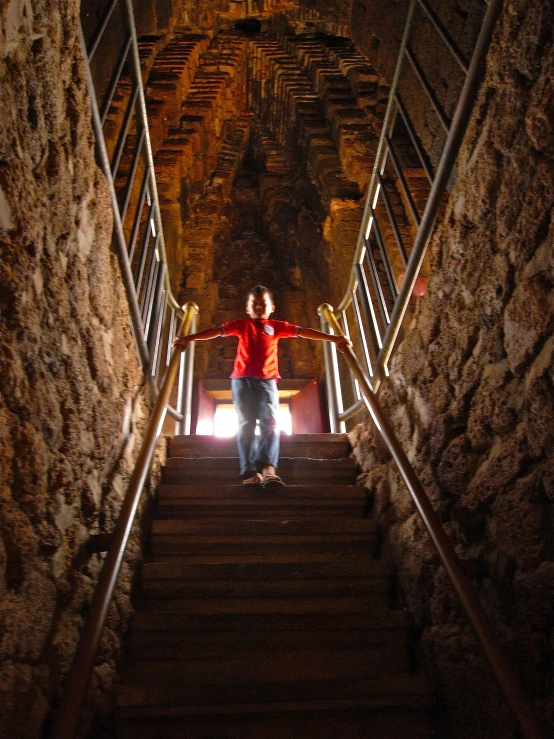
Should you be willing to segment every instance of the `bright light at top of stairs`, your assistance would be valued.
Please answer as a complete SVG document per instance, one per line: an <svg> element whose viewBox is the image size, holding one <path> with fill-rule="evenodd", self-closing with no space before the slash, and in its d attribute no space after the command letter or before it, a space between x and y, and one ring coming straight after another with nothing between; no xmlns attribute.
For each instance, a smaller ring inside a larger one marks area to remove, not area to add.
<svg viewBox="0 0 554 739"><path fill-rule="evenodd" d="M217 437L232 437L236 435L238 428L237 417L233 406L229 404L217 404L215 412L213 422L208 419L205 419L198 423L196 434L214 435ZM279 404L278 425L281 432L291 436L292 433L292 420L289 404ZM257 427L256 434L260 433Z"/></svg>

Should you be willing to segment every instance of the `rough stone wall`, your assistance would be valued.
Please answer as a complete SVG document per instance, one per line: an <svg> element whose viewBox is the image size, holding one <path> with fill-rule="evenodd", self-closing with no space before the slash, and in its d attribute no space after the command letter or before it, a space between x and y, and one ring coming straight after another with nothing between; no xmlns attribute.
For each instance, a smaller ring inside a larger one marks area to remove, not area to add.
<svg viewBox="0 0 554 739"><path fill-rule="evenodd" d="M0 735L22 739L38 737L50 707L55 703L74 650L101 563L99 554L79 563L80 549L91 534L109 532L114 526L150 404L149 390L143 386L130 329L127 306L116 259L110 248L111 210L106 185L95 164L86 81L77 30L78 2L10 0L0 11L0 367ZM136 530L112 605L93 681L96 708L101 707L113 681L120 639L129 614L133 566L140 555Z"/></svg>
<svg viewBox="0 0 554 739"><path fill-rule="evenodd" d="M549 0L509 0L504 6L489 54L485 81L461 152L458 182L452 194L441 229L432 242L429 290L419 303L411 331L397 350L379 396L405 449L468 570L507 653L534 699L550 735L554 727L554 696L552 692L554 600L553 530L554 478L554 334L554 228L553 224L554 178L553 10ZM483 659L405 489L374 429L363 423L351 435L385 538L385 549L397 564L399 588L416 621L416 659L432 678L437 692L437 735L444 737L515 737L514 725L483 663Z"/></svg>

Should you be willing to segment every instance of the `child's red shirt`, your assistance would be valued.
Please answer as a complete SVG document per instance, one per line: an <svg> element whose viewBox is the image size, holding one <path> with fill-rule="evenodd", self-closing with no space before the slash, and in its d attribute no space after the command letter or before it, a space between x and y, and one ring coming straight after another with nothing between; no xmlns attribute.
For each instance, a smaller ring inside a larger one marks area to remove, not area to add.
<svg viewBox="0 0 554 739"><path fill-rule="evenodd" d="M296 337L300 327L283 321L268 319L260 319L242 318L222 324L223 335L237 335L239 339L234 366L231 374L231 378L251 377L259 379L279 379L278 358L278 339Z"/></svg>

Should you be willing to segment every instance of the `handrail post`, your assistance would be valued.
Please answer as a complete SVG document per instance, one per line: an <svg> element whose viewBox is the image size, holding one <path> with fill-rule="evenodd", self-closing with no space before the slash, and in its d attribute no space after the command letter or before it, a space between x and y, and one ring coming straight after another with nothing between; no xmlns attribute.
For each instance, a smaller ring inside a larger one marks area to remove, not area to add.
<svg viewBox="0 0 554 739"><path fill-rule="evenodd" d="M360 230L358 236L354 260L354 264L363 262L366 245L366 241L369 237L369 225L371 218L371 212L378 185L378 175L383 173L387 152L385 136L393 129L396 117L396 109L394 94L398 86L404 62L404 50L407 46L411 30L417 0L410 0L408 8L393 78L389 92L389 99L382 124L380 137L365 201ZM337 309L343 311L348 307L351 293L355 286L356 276L352 270L349 283L344 296Z"/></svg>
<svg viewBox="0 0 554 739"><path fill-rule="evenodd" d="M402 476L408 490L428 532L437 553L464 608L496 679L514 716L521 728L525 739L544 739L544 734L531 701L524 690L519 679L505 656L489 619L472 585L464 571L451 543L434 510L417 476L379 404L363 371L352 349L347 346L343 353L346 361L358 380L360 388L368 410ZM323 304L317 311L325 314L326 319L335 334L342 334L341 327L328 304Z"/></svg>
<svg viewBox="0 0 554 739"><path fill-rule="evenodd" d="M163 385L159 393L146 428L142 444L115 527L112 540L102 568L66 683L67 687L62 696L52 731L52 739L74 739L82 708L111 600L123 559L125 550L155 447L163 424L170 396L179 366L181 350L176 348L173 352ZM183 308L183 318L179 333L183 335L189 334L193 318L198 312L198 305L188 302Z"/></svg>
<svg viewBox="0 0 554 739"><path fill-rule="evenodd" d="M162 263L167 264L167 260L157 185L155 174L154 159L149 130L146 101L139 53L133 6L133 0L125 0L127 15L128 25L132 40L131 48L132 66L134 71L135 81L138 88L138 117L145 132L145 143L147 167L152 174L151 179L151 188L153 204L153 212L156 230L159 234L159 249ZM177 304L171 290L170 275L166 271L165 283L169 293L169 301L171 306L175 308Z"/></svg>
<svg viewBox="0 0 554 739"><path fill-rule="evenodd" d="M323 347L326 378L326 389L331 433L345 433L346 428L344 422L340 420L339 416L343 411L343 406L342 395L340 387L340 378L337 359L336 348L334 344L326 341ZM318 309L318 313L320 317L321 330L326 333L333 333L326 318L326 310L333 310L329 304L322 304Z"/></svg>
<svg viewBox="0 0 554 739"><path fill-rule="evenodd" d="M131 266L127 251L127 245L119 211L116 191L111 172L111 168L104 138L92 76L86 53L86 47L82 28L79 22L79 35L84 57L84 61L91 106L93 128L95 133L96 143L100 164L108 185L114 219L113 227L115 236L114 240L120 265L122 278L129 306L131 324L138 355L143 369L146 373L150 360L147 344L143 334L142 323Z"/></svg>
<svg viewBox="0 0 554 739"><path fill-rule="evenodd" d="M175 432L176 435L190 435L191 431L192 392L194 364L195 342L191 341L185 352L181 352L181 358L179 370L178 391L176 410L182 415L182 419L177 422ZM196 316L195 315L190 329L193 334L196 330Z"/></svg>
<svg viewBox="0 0 554 739"><path fill-rule="evenodd" d="M129 49L132 48L132 63L137 84L140 115L137 124L143 133L146 150L147 166L132 234L130 247L127 243L103 131L103 119L98 108L94 84L81 23L77 24L84 61L91 106L92 121L99 161L108 185L114 219L113 230L113 242L117 252L130 312L131 330L142 369L147 376L155 397L159 391L155 377L150 372L156 361L150 354L145 335L134 276L131 264L135 241L138 233L142 208L141 204L149 182L153 195L153 214L160 258L165 268L164 283L167 294L167 302L172 309L179 310L179 306L172 293L170 278L167 269L167 262L151 146L148 130L148 124L138 51L132 4L131 0L126 0L130 36L126 53L121 61L117 74L118 79ZM167 410L175 419L178 415L172 407ZM110 14L115 6L115 1L111 7ZM149 235L150 231L144 233Z"/></svg>

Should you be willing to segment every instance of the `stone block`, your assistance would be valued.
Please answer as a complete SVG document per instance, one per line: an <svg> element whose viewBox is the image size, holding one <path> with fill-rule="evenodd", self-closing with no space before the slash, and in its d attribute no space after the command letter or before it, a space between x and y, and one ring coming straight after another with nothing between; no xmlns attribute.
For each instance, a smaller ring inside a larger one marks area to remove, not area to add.
<svg viewBox="0 0 554 739"><path fill-rule="evenodd" d="M510 368L515 374L520 374L525 366L534 355L537 345L549 330L550 322L550 317L554 308L554 298L550 284L539 274L517 285L510 301L507 306L504 318L504 342Z"/></svg>

